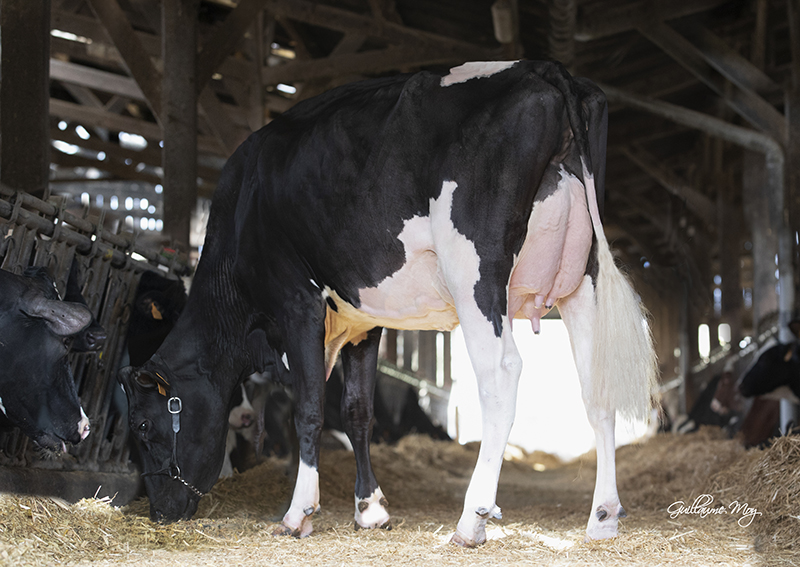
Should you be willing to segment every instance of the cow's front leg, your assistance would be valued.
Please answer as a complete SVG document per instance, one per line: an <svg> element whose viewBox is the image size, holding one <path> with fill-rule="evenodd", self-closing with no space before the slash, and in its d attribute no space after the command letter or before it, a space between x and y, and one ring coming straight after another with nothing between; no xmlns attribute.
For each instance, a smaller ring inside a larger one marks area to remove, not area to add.
<svg viewBox="0 0 800 567"><path fill-rule="evenodd" d="M355 528L378 528L391 529L391 520L387 509L389 505L378 484L371 466L369 450L369 443L372 431L373 407L378 349L382 328L373 328L358 345L348 344L342 349L342 359L344 374L344 389L341 404L342 418L345 430L352 444L355 456L357 472L355 487Z"/></svg>
<svg viewBox="0 0 800 567"><path fill-rule="evenodd" d="M297 478L290 506L283 519L281 526L275 530L274 535L291 535L297 537L306 537L312 533L312 525L311 516L319 510L319 461L320 439L324 417L324 391L325 387L324 350L324 324L313 328L310 321L305 333L286 334L293 339L287 349L286 361L291 373L295 396L295 423L299 453L299 464Z"/></svg>

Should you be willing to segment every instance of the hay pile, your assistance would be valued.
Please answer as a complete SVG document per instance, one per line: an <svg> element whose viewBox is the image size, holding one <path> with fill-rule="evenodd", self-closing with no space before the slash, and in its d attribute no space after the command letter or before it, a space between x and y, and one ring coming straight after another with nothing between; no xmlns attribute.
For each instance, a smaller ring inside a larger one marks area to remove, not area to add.
<svg viewBox="0 0 800 567"><path fill-rule="evenodd" d="M800 550L800 436L778 438L769 449L764 451L751 451L747 458L716 474L710 481L711 487L720 500L729 504L746 502L757 509L760 514L753 521L757 549Z"/></svg>
<svg viewBox="0 0 800 567"><path fill-rule="evenodd" d="M576 462L538 472L532 467L546 458L528 455L505 464L498 498L505 520L489 524L490 541L478 550L463 550L447 543L461 512L464 493L477 456L477 443L466 446L409 436L395 446L380 445L373 448L373 466L389 501L394 523L392 532L353 530L353 488L355 468L352 452L330 451L322 453L320 471L322 512L313 519L315 534L303 540L271 537L271 532L287 507L293 482L286 474L286 462L271 461L218 483L202 501L195 520L163 526L149 522L146 499L119 510L106 500L85 500L71 506L56 499L0 495L0 565L133 565L140 567L168 565L270 564L323 566L393 564L411 567L494 563L566 565L632 565L792 564L798 512L791 505L797 501L800 441L781 439L769 451L748 451L708 429L693 435L657 437L642 445L621 448L617 455L620 495L631 517L622 522L618 539L582 543L594 482L594 462L589 455ZM676 500L689 500L704 492L712 493L719 502L747 499L763 513L748 527L739 526L732 515L711 517L681 516L671 519L665 509ZM763 538L769 545L753 545L754 537Z"/></svg>
<svg viewBox="0 0 800 567"><path fill-rule="evenodd" d="M619 448L617 452L617 475L619 490L627 506L656 510L665 509L672 503L681 500L686 501L709 491L709 480L711 476L749 458L755 451L746 451L739 441L727 438L719 428L705 427L690 435L659 435L642 444L633 444Z"/></svg>

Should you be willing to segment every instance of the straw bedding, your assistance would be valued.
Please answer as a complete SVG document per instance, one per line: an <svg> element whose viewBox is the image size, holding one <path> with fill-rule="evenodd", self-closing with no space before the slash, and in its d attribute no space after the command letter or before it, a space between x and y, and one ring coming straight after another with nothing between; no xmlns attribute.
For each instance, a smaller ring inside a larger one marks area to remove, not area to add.
<svg viewBox="0 0 800 567"><path fill-rule="evenodd" d="M505 519L489 524L489 542L477 550L460 549L447 542L461 511L463 495L477 455L477 444L461 446L420 437L407 437L396 446L374 446L372 462L390 503L395 529L370 531L352 529L354 467L353 454L338 450L323 452L320 471L322 510L314 519L315 534L303 540L270 536L288 504L292 485L286 462L271 461L218 483L210 495L204 497L195 520L163 526L147 520L148 503L142 500L120 509L107 500L86 500L70 505L58 499L0 495L0 565L135 565L139 567L169 565L359 565L393 564L406 566L504 564L593 565L792 565L800 537L799 482L800 439L783 437L767 451L747 450L709 429L689 436L659 436L642 445L622 447L617 454L619 491L630 516L621 523L620 536L614 540L585 543L581 540L591 504L596 462L591 454L563 466L547 455L519 455L504 465L497 499ZM760 513L745 527L740 524L741 513L710 514L684 513L669 517L674 501L690 503L701 494L710 494L715 508L746 501Z"/></svg>

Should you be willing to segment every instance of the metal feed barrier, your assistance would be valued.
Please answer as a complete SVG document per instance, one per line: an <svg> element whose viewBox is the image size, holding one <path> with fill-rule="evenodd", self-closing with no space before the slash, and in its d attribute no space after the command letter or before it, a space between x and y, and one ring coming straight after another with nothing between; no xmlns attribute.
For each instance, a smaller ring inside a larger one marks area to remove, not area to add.
<svg viewBox="0 0 800 567"><path fill-rule="evenodd" d="M131 466L125 401L116 379L117 370L126 363L125 339L135 292L142 272L152 270L175 277L188 271L176 254L168 256L138 245L133 234L110 232L104 228L105 210L96 224L65 210L65 202L59 206L0 185L0 254L3 269L19 274L30 266L45 266L54 278L60 294L64 297L71 264L78 262L82 295L96 318L106 331L107 338L100 352L70 355L71 365L82 405L91 422L92 432L84 441L58 459L45 454L17 429L0 433L0 491L51 495L73 500L94 495L117 496L117 502L123 503L135 495L139 483L138 472ZM147 261L134 260L131 254L137 254Z"/></svg>

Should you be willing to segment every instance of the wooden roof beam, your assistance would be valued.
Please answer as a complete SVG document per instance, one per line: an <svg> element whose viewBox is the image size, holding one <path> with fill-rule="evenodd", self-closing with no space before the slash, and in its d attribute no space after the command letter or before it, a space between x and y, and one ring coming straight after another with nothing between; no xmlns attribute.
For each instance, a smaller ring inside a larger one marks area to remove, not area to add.
<svg viewBox="0 0 800 567"><path fill-rule="evenodd" d="M658 21L665 21L710 10L723 4L728 0L636 0L631 2L621 3L601 2L580 6L578 10L576 40L581 41L587 41L605 37L619 33L633 30L647 22Z"/></svg>
<svg viewBox="0 0 800 567"><path fill-rule="evenodd" d="M157 120L160 121L162 101L161 96L161 73L155 66L145 50L116 0L86 0L103 25L108 35L119 52L127 68L145 96L148 104Z"/></svg>
<svg viewBox="0 0 800 567"><path fill-rule="evenodd" d="M716 72L705 53L667 24L661 22L653 24L643 24L640 28L641 33L698 78L718 95L731 108L753 125L763 131L782 144L786 144L787 134L785 119L774 107L751 90L747 89L737 88L724 77Z"/></svg>
<svg viewBox="0 0 800 567"><path fill-rule="evenodd" d="M280 83L289 83L302 82L323 77L330 77L345 75L378 73L410 67L438 64L449 64L463 60L463 55L450 50L445 51L422 49L414 47L401 47L393 46L384 49L306 60L297 60L283 65L264 68L262 77L265 85L274 85Z"/></svg>
<svg viewBox="0 0 800 567"><path fill-rule="evenodd" d="M49 103L51 115L60 117L66 120L72 120L80 122L87 126L107 128L111 130L124 131L140 135L150 140L162 140L161 128L157 124L106 112L101 109L92 108L52 98ZM198 151L223 156L227 155L225 149L214 136L198 136Z"/></svg>
<svg viewBox="0 0 800 567"><path fill-rule="evenodd" d="M215 72L234 50L242 39L246 31L257 19L258 13L263 10L266 0L241 0L231 13L227 16L222 25L218 27L213 35L202 47L197 57L197 66L196 83L197 91L200 94Z"/></svg>
<svg viewBox="0 0 800 567"><path fill-rule="evenodd" d="M638 166L670 193L684 201L691 212L707 225L712 226L716 225L716 207L710 199L697 191L670 169L662 164L660 160L638 145L630 145L620 148L620 151L629 159Z"/></svg>
<svg viewBox="0 0 800 567"><path fill-rule="evenodd" d="M501 51L479 47L471 43L424 31L414 29L383 19L377 20L370 15L363 15L347 10L303 0L267 0L265 9L273 15L345 33L359 33L375 38L382 39L390 44L413 45L419 48L458 50L464 52L465 56L481 57L495 59Z"/></svg>

